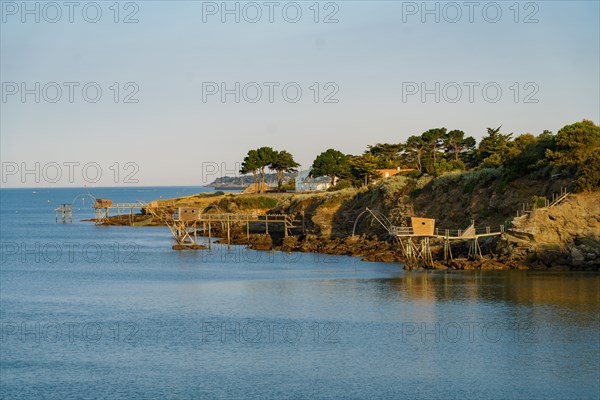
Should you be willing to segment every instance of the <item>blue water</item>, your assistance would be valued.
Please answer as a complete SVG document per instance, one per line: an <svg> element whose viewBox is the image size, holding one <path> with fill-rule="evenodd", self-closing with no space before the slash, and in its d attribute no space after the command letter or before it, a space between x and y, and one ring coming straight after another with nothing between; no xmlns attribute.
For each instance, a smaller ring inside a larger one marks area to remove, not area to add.
<svg viewBox="0 0 600 400"><path fill-rule="evenodd" d="M125 399L204 398L342 398L479 399L596 399L600 397L600 275L591 273L547 273L522 271L404 272L398 264L366 263L355 258L296 253L254 252L235 245L230 252L216 244L212 251L180 252L171 250L172 241L165 227L101 227L80 220L94 216L84 189L1 189L1 215L0 314L0 398L13 399L121 398ZM197 193L201 188L92 188L92 195L119 201L149 200ZM74 223L55 223L54 208L65 201L75 203Z"/></svg>

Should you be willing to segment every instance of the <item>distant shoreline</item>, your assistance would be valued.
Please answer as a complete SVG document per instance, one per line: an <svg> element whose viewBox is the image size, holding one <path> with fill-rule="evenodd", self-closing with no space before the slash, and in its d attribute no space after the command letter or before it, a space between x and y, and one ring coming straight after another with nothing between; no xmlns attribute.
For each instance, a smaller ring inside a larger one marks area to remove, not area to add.
<svg viewBox="0 0 600 400"><path fill-rule="evenodd" d="M210 188L214 190L240 190L242 191L251 185L237 185L231 184L233 185L221 184L209 184L202 187L209 188Z"/></svg>

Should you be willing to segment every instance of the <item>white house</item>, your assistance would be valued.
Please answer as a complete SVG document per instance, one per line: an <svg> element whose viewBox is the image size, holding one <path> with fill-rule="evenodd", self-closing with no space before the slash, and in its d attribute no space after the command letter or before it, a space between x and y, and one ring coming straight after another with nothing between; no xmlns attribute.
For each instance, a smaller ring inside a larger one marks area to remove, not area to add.
<svg viewBox="0 0 600 400"><path fill-rule="evenodd" d="M313 178L309 176L310 170L300 170L295 178L295 188L296 192L315 191L325 191L331 186L329 177L322 176Z"/></svg>

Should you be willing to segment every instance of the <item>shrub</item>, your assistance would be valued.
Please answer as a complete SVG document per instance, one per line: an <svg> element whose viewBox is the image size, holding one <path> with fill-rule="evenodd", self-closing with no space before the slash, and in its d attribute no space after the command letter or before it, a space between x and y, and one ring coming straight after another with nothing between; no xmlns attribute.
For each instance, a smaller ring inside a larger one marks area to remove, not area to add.
<svg viewBox="0 0 600 400"><path fill-rule="evenodd" d="M440 176L451 171L460 171L465 170L466 166L462 161L458 160L453 160L447 161L446 159L442 159L437 161L434 167L434 173L436 176Z"/></svg>
<svg viewBox="0 0 600 400"><path fill-rule="evenodd" d="M411 171L404 173L403 174L403 175L409 178L416 179L420 178L423 174L423 172L422 171L414 170L415 171Z"/></svg>
<svg viewBox="0 0 600 400"><path fill-rule="evenodd" d="M351 188L354 186L352 180L345 178L346 179L341 179L337 182L335 186L332 186L327 189L328 192L332 192L341 190L349 188Z"/></svg>
<svg viewBox="0 0 600 400"><path fill-rule="evenodd" d="M410 179L404 176L397 176L399 175L383 179L374 186L379 191L385 196L389 196L393 195L397 193L406 187L409 183Z"/></svg>
<svg viewBox="0 0 600 400"><path fill-rule="evenodd" d="M264 209L270 209L275 207L278 203L278 199L276 198L264 196L233 196L231 197L227 196L219 201L217 205L221 208L227 210L232 208L232 207L243 210L244 209L253 209L257 208ZM231 204L235 204L235 207L231 205Z"/></svg>
<svg viewBox="0 0 600 400"><path fill-rule="evenodd" d="M422 190L423 189L418 188L414 188L410 193L410 197L413 198L415 198L419 196L421 194Z"/></svg>
<svg viewBox="0 0 600 400"><path fill-rule="evenodd" d="M419 189L422 189L430 183L433 179L433 177L428 175L422 175L416 182L415 187Z"/></svg>
<svg viewBox="0 0 600 400"><path fill-rule="evenodd" d="M463 192L464 194L468 194L473 192L475 187L474 183L470 182L466 184L465 184L463 188Z"/></svg>
<svg viewBox="0 0 600 400"><path fill-rule="evenodd" d="M596 153L589 157L588 161L581 169L578 175L579 175L575 183L575 190L580 191L587 191L598 190L600 187L600 153Z"/></svg>
<svg viewBox="0 0 600 400"><path fill-rule="evenodd" d="M508 176L504 176L500 182L499 187L500 191L504 193L508 189L508 185L509 181Z"/></svg>
<svg viewBox="0 0 600 400"><path fill-rule="evenodd" d="M481 186L485 185L502 176L503 174L503 169L499 168L484 168L477 170L468 172L461 175L464 185L473 185L474 187Z"/></svg>
<svg viewBox="0 0 600 400"><path fill-rule="evenodd" d="M546 197L540 196L532 196L530 204L530 208L533 209L545 207L546 205L547 200Z"/></svg>
<svg viewBox="0 0 600 400"><path fill-rule="evenodd" d="M459 171L452 171L444 174L438 177L432 181L432 189L435 191L446 191L452 186L458 186L463 172Z"/></svg>

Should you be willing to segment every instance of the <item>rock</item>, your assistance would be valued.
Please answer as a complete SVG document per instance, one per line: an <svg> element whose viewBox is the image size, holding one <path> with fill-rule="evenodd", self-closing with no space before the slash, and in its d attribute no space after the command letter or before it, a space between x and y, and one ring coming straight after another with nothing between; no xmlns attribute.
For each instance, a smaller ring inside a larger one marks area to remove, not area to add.
<svg viewBox="0 0 600 400"><path fill-rule="evenodd" d="M262 234L256 234L250 236L250 243L248 247L255 250L271 250L273 247L273 243L272 239L270 235Z"/></svg>
<svg viewBox="0 0 600 400"><path fill-rule="evenodd" d="M283 242L280 248L280 250L285 251L294 251L298 249L300 247L299 242L299 238L295 236L289 236L285 238L284 238Z"/></svg>
<svg viewBox="0 0 600 400"><path fill-rule="evenodd" d="M191 244L187 245L180 245L176 244L178 245L173 245L172 248L174 250L197 250L206 249L207 247L203 245L195 245Z"/></svg>
<svg viewBox="0 0 600 400"><path fill-rule="evenodd" d="M583 265L583 264L585 260L585 256L583 252L576 247L572 247L570 254L571 258L571 263L572 265L577 267Z"/></svg>
<svg viewBox="0 0 600 400"><path fill-rule="evenodd" d="M380 253L373 253L363 258L366 261L387 262L393 262L398 261L396 257L393 253L389 252L384 252Z"/></svg>
<svg viewBox="0 0 600 400"><path fill-rule="evenodd" d="M503 263L493 260L484 260L481 265L481 269L489 269L498 270L509 269L509 267L507 264Z"/></svg>
<svg viewBox="0 0 600 400"><path fill-rule="evenodd" d="M434 262L433 267L433 269L440 270L446 270L450 268L446 265L440 262Z"/></svg>

